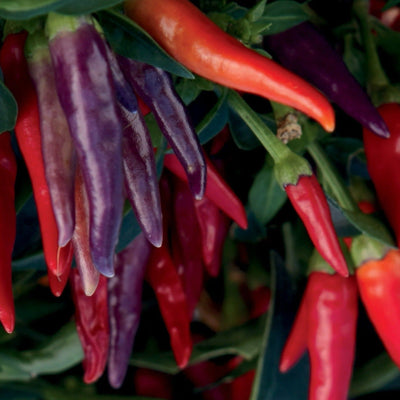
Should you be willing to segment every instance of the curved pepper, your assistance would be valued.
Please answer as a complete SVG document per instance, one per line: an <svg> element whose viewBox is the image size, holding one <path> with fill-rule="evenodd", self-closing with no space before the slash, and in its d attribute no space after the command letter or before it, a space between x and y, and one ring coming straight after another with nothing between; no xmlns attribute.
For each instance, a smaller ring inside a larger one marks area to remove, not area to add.
<svg viewBox="0 0 400 400"><path fill-rule="evenodd" d="M311 371L309 387L309 400L347 400L355 352L355 345L358 308L358 295L356 279L352 276L345 278L336 274L332 275L324 272L312 272L309 277L307 285L298 314L283 351L280 363L280 369L283 373L296 363L307 347L309 352Z"/></svg>
<svg viewBox="0 0 400 400"><path fill-rule="evenodd" d="M246 212L242 203L223 179L212 164L210 160L206 157L207 173L207 180L205 190L205 196L218 206L222 211L236 222L241 228L246 229L248 224ZM165 154L164 161L164 166L180 178L187 181L187 179L183 169L178 160L174 154Z"/></svg>
<svg viewBox="0 0 400 400"><path fill-rule="evenodd" d="M58 231L45 174L42 152L38 101L34 87L29 75L28 67L24 54L24 48L27 32L22 32L7 36L0 51L0 65L4 75L5 83L13 94L17 102L19 110L15 128L15 132L18 144L29 172L39 219L45 259L48 271L50 287L54 295L60 296L67 282L73 255L71 242L60 248L58 244Z"/></svg>
<svg viewBox="0 0 400 400"><path fill-rule="evenodd" d="M83 379L85 383L92 383L99 379L105 369L107 360L109 344L109 330L108 313L107 290L107 280L104 276L100 276L99 283L94 293L90 296L86 296L79 273L77 269L72 269L70 276L70 282L73 300L75 307L75 319L77 331L79 336L84 354L83 366L84 370L84 377Z"/></svg>
<svg viewBox="0 0 400 400"><path fill-rule="evenodd" d="M122 128L118 111L111 71L108 62L106 44L93 25L83 17L71 17L49 14L47 21L47 28L49 35L49 46L55 74L59 99L67 119L87 191L90 207L90 244L94 264L101 274L109 277L114 275L113 260L122 218L123 204Z"/></svg>
<svg viewBox="0 0 400 400"><path fill-rule="evenodd" d="M129 361L135 337L139 325L142 306L142 290L146 266L150 255L151 246L143 234L139 234L126 248L117 254L116 258L115 267L116 275L108 280L108 299L110 338L109 353L107 366L108 372L108 379L111 386L118 389L122 384L126 374L129 365Z"/></svg>
<svg viewBox="0 0 400 400"><path fill-rule="evenodd" d="M192 349L192 341L190 331L190 322L186 296L178 273L166 246L164 245L159 248L153 248L150 257L146 270L146 279L155 292L161 313L170 337L170 342L177 364L180 368L184 368L188 364Z"/></svg>
<svg viewBox="0 0 400 400"><path fill-rule="evenodd" d="M398 333L400 329L400 303L399 299L400 287L400 249L390 249L383 258L368 260L360 265L356 270L356 276L361 298L368 315L390 356L400 369L400 342L398 338Z"/></svg>
<svg viewBox="0 0 400 400"><path fill-rule="evenodd" d="M15 311L12 287L12 267L11 265L12 255L16 234L16 212L14 203L15 197L15 183L17 172L17 164L14 152L11 143L11 136L9 132L4 132L0 134L0 180L1 184L0 189L0 236L1 234L0 248L0 320L7 333L11 333L14 329L15 323Z"/></svg>
<svg viewBox="0 0 400 400"><path fill-rule="evenodd" d="M289 184L284 187L289 199L305 226L310 237L316 248L321 255L335 271L344 276L348 276L347 264L342 252L333 224L328 203L324 193L315 175L301 175L296 185Z"/></svg>
<svg viewBox="0 0 400 400"><path fill-rule="evenodd" d="M160 129L184 168L192 191L196 198L202 198L206 183L206 170L204 158L201 146L197 135L192 125L185 107L182 101L176 92L169 74L165 71L159 68L130 59L125 58L120 56L118 59L128 81L139 96L152 111Z"/></svg>
<svg viewBox="0 0 400 400"><path fill-rule="evenodd" d="M324 96L316 89L301 78L253 50L246 47L240 42L223 31L208 18L197 8L187 0L126 0L124 4L126 14L144 29L173 57L195 73L219 84L242 91L262 96L266 98L295 108L315 119L329 132L333 131L335 125L333 108Z"/></svg>
<svg viewBox="0 0 400 400"><path fill-rule="evenodd" d="M372 103L367 94L348 69L339 53L335 50L324 36L310 22L306 21L280 33L264 37L265 48L283 65L317 87L350 116L379 136L386 137L390 135L387 126Z"/></svg>

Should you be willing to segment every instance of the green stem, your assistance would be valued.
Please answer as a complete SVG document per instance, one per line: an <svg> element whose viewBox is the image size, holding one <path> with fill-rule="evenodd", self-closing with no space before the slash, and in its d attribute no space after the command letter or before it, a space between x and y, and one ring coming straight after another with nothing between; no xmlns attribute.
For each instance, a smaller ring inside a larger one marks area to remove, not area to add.
<svg viewBox="0 0 400 400"><path fill-rule="evenodd" d="M276 163L281 161L287 156L290 151L285 144L281 142L257 114L242 98L236 91L231 90L228 95L228 103L245 122L253 132L274 160Z"/></svg>
<svg viewBox="0 0 400 400"><path fill-rule="evenodd" d="M331 191L334 195L340 206L341 207L350 211L359 211L356 203L351 196L349 191L346 187L341 177L322 148L318 143L314 141L306 147L307 149L319 168Z"/></svg>
<svg viewBox="0 0 400 400"><path fill-rule="evenodd" d="M88 16L71 16L60 14L54 12L50 12L47 17L45 28L46 34L49 40L52 40L55 36L61 32L73 32L77 30L82 24L87 23L91 21Z"/></svg>

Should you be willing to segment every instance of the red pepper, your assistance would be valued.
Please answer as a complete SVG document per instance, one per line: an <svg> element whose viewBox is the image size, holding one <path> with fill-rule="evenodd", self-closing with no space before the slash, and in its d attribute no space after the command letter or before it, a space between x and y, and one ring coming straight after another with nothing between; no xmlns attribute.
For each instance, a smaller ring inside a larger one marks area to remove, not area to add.
<svg viewBox="0 0 400 400"><path fill-rule="evenodd" d="M398 336L400 329L400 301L399 297L400 289L400 249L391 249L381 259L370 259L360 265L356 270L356 276L361 298L369 317L393 361L400 367L400 342Z"/></svg>
<svg viewBox="0 0 400 400"><path fill-rule="evenodd" d="M186 296L178 273L166 246L158 248L153 247L147 267L146 274L146 278L156 295L162 316L170 336L170 342L177 364L180 368L184 368L188 364L192 349L192 342L190 334L190 322Z"/></svg>
<svg viewBox="0 0 400 400"><path fill-rule="evenodd" d="M207 174L207 179L205 191L205 196L218 206L222 211L236 222L241 228L246 229L247 227L247 218L245 209L240 201L220 175L210 161L206 156ZM164 158L164 164L167 169L183 180L187 181L186 175L183 168L174 154L166 154Z"/></svg>
<svg viewBox="0 0 400 400"><path fill-rule="evenodd" d="M309 352L311 371L309 387L309 400L347 400L348 392L351 377L355 351L356 328L358 311L358 297L356 280L354 276L346 278L336 274L332 275L324 272L312 272L309 277L307 285L299 311L281 357L280 369L283 373L296 363L307 347Z"/></svg>
<svg viewBox="0 0 400 400"><path fill-rule="evenodd" d="M17 164L14 152L11 145L11 136L9 132L3 132L0 136L0 180L1 184L0 189L0 230L1 234L0 251L0 320L3 325L6 332L10 333L14 330L15 320L15 312L12 288L12 266L11 268L12 253L16 235L16 214L14 202L15 196L15 183L17 171Z"/></svg>
<svg viewBox="0 0 400 400"><path fill-rule="evenodd" d="M72 293L72 297L75 305L75 318L77 331L80 339L84 354L83 366L84 370L84 377L83 379L85 383L92 383L99 379L105 369L107 361L109 345L108 299L107 292L107 279L101 275L96 289L92 296L87 296L84 292L81 278L77 269L72 269L70 276L70 281Z"/></svg>
<svg viewBox="0 0 400 400"><path fill-rule="evenodd" d="M321 255L335 271L344 276L348 276L347 264L342 252L333 224L332 219L327 201L323 191L315 175L306 175L300 176L296 185L289 184L284 187L289 199L305 226L310 237L316 248Z"/></svg>
<svg viewBox="0 0 400 400"><path fill-rule="evenodd" d="M390 137L385 139L377 137L369 130L363 128L363 138L368 170L374 185L380 205L393 229L397 239L397 245L400 246L400 199L399 195L400 191L400 175L394 172L394 166L398 164L400 159L400 150L398 143L400 136L400 122L399 118L400 108L400 104L390 103L380 106L378 109L389 129L390 133Z"/></svg>
<svg viewBox="0 0 400 400"><path fill-rule="evenodd" d="M134 378L133 378L135 390L135 394L138 396L145 396L149 398L154 397L161 398L165 400L173 400L173 381L171 376L165 373L158 371L146 368L137 368L134 373Z"/></svg>
<svg viewBox="0 0 400 400"><path fill-rule="evenodd" d="M188 0L125 0L125 13L148 32L170 55L197 74L224 86L262 96L274 101L294 107L320 122L327 131L334 131L334 111L327 100L320 92L305 81L270 59L245 46L241 42L224 32Z"/></svg>
<svg viewBox="0 0 400 400"><path fill-rule="evenodd" d="M18 144L29 172L39 219L43 245L44 254L48 270L50 286L54 295L60 296L67 282L73 255L71 241L64 247L58 247L58 231L46 180L41 147L41 139L38 102L35 90L30 78L28 67L24 54L24 46L27 35L25 31L17 34L12 34L7 36L0 51L0 66L3 72L5 83L16 99L18 106L18 114L15 128L15 132Z"/></svg>

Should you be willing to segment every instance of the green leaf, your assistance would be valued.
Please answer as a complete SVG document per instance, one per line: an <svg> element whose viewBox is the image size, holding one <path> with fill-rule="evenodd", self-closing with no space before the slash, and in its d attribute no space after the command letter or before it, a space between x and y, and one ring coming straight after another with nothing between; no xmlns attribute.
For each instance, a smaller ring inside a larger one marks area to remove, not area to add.
<svg viewBox="0 0 400 400"><path fill-rule="evenodd" d="M209 359L227 355L238 355L249 361L257 356L259 352L263 329L265 322L264 317L261 318L250 321L240 326L219 333L214 336L199 343L194 346L189 364L192 365ZM146 353L135 352L131 359L131 364L135 366L149 368L171 374L175 374L181 372L177 365L172 352Z"/></svg>
<svg viewBox="0 0 400 400"><path fill-rule="evenodd" d="M278 183L275 177L273 167L270 163L266 163L256 176L249 193L249 204L251 209L259 221L264 224L268 223L277 213L286 201L287 197L286 193Z"/></svg>
<svg viewBox="0 0 400 400"><path fill-rule="evenodd" d="M0 133L5 131L9 131L13 129L16 121L17 113L17 104L12 94L0 79L0 110L1 110L0 115ZM1 70L0 72L0 77L1 79Z"/></svg>
<svg viewBox="0 0 400 400"><path fill-rule="evenodd" d="M98 12L97 15L107 40L116 53L126 57L131 58L156 66L179 76L192 79L194 75L183 66L172 58L139 26L127 17L117 12L110 10Z"/></svg>
<svg viewBox="0 0 400 400"><path fill-rule="evenodd" d="M349 394L350 398L366 395L374 392L380 389L384 386L400 376L400 372L399 369L386 352L385 352L375 357L360 367L355 368L350 387Z"/></svg>
<svg viewBox="0 0 400 400"><path fill-rule="evenodd" d="M20 20L29 19L36 16L43 15L51 11L54 11L62 6L70 4L72 0L34 0L36 1L28 0L2 0L0 3L0 16L7 19L14 20Z"/></svg>
<svg viewBox="0 0 400 400"><path fill-rule="evenodd" d="M62 6L56 10L59 12L66 14L76 15L85 14L89 14L101 10L112 7L123 2L123 0L84 0L86 1L78 0L70 0L67 5Z"/></svg>
<svg viewBox="0 0 400 400"><path fill-rule="evenodd" d="M296 25L309 19L309 17L302 5L295 1L285 0L280 1L276 1L266 5L263 16L257 20L258 28L258 32L261 34L269 35L278 33L286 30ZM263 30L261 25L264 25Z"/></svg>
<svg viewBox="0 0 400 400"><path fill-rule="evenodd" d="M282 350L294 320L296 310L298 303L292 282L281 259L276 253L271 253L271 260L272 276L271 283L272 296L268 316L264 330L264 335L261 346L262 346L251 395L249 400L265 400L286 399L307 400L309 373L308 361L305 357L287 373L283 374L279 373L279 362Z"/></svg>
<svg viewBox="0 0 400 400"><path fill-rule="evenodd" d="M388 0L387 2L382 9L382 11L386 10L390 8L398 5L399 3L400 5L400 0Z"/></svg>

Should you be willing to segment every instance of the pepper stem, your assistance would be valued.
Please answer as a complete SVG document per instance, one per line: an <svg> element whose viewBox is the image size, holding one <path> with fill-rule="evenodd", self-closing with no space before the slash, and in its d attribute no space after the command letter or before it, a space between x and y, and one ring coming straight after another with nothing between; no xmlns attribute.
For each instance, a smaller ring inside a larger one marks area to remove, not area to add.
<svg viewBox="0 0 400 400"><path fill-rule="evenodd" d="M74 16L59 14L54 12L50 12L47 17L45 29L46 34L49 40L52 40L55 36L61 32L73 32L77 30L80 26L86 23L91 23L91 20L89 16Z"/></svg>
<svg viewBox="0 0 400 400"><path fill-rule="evenodd" d="M351 211L358 211L358 207L355 201L351 196L350 191L346 187L341 177L320 145L314 141L307 146L307 149L319 168L331 192L332 192L341 208Z"/></svg>
<svg viewBox="0 0 400 400"><path fill-rule="evenodd" d="M312 175L311 167L307 161L302 157L293 152L280 140L276 136L257 114L243 99L237 92L231 90L228 94L228 102L230 106L244 121L252 131L273 159L275 163L274 167L276 178L282 187L292 184L297 184L299 176L308 176Z"/></svg>

